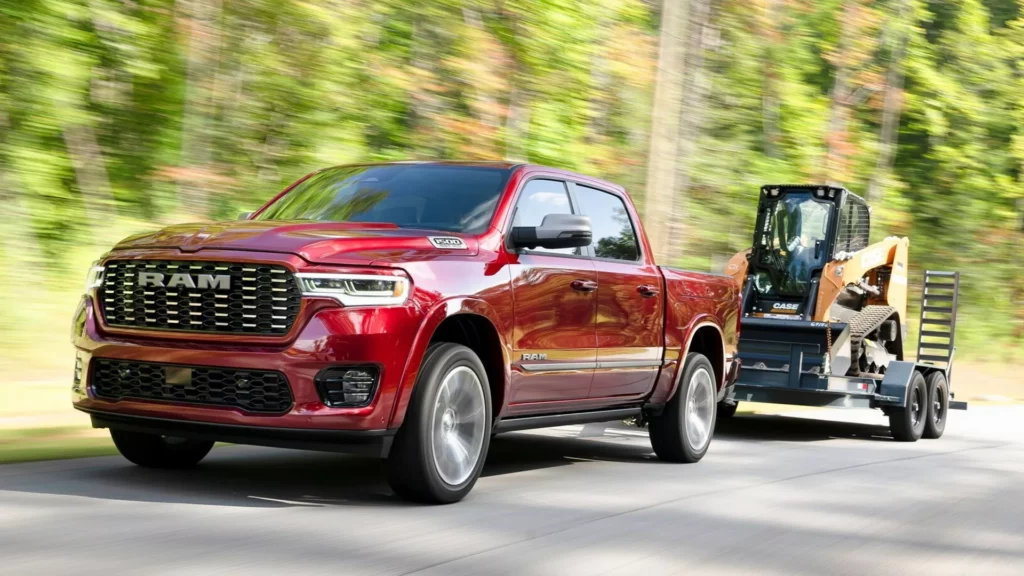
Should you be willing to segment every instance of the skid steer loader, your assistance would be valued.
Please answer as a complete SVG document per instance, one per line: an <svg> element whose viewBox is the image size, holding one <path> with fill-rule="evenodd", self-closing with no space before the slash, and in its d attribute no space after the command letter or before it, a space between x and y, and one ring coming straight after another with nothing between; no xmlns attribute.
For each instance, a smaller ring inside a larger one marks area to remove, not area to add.
<svg viewBox="0 0 1024 576"><path fill-rule="evenodd" d="M774 185L761 188L752 248L730 258L725 271L739 284L743 299L738 355L742 369L738 381L719 406L720 415L731 416L738 400L818 406L882 408L888 415L894 438L913 442L923 436L937 438L943 433L947 409L966 409L966 403L951 401L949 389L954 348L954 335L959 278L957 272L926 272L921 335L915 363L904 359L907 330L908 265L909 239L892 237L870 244L870 210L864 200L842 187L805 185Z"/></svg>

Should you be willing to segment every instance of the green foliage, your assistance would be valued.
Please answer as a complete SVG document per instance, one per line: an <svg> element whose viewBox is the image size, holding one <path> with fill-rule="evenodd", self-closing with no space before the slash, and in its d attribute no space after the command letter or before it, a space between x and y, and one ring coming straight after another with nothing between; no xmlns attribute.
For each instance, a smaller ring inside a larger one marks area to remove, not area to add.
<svg viewBox="0 0 1024 576"><path fill-rule="evenodd" d="M39 309L57 319L70 314L82 267L118 234L190 219L225 219L255 207L293 180L318 167L354 161L417 158L513 158L575 169L621 183L642 203L653 89L658 48L659 5L645 0L379 0L0 0L0 256L0 296L29 303L0 309L0 346L21 351L20 342L65 332L38 325ZM962 341L975 351L1023 353L1024 275L1021 270L1024 142L1024 21L1016 0L832 0L810 3L793 0L713 0L701 80L707 87L694 157L689 159L684 251L672 262L707 268L749 245L758 188L763 184L834 179L863 194L874 176L883 182L881 201L875 201L875 234L910 235L915 277L926 267L963 270L965 297ZM892 168L876 175L885 84L896 37L907 37L897 148ZM840 130L831 125L837 72L849 70L850 112ZM39 270L46 272L47 290L30 287Z"/></svg>

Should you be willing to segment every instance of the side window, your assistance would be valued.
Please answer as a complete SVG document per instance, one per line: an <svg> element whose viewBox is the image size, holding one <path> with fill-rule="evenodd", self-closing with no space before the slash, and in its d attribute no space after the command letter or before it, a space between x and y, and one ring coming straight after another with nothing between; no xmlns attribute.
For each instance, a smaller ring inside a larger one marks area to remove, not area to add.
<svg viewBox="0 0 1024 576"><path fill-rule="evenodd" d="M866 248L870 242L869 238L870 234L870 217L868 209L866 205L858 204L853 205L851 228L850 247L852 251L857 251Z"/></svg>
<svg viewBox="0 0 1024 576"><path fill-rule="evenodd" d="M552 214L572 214L572 209L566 185L561 181L538 179L528 181L519 197L512 226L540 226L545 216ZM537 248L530 252L576 255L581 253L579 248L554 249Z"/></svg>
<svg viewBox="0 0 1024 576"><path fill-rule="evenodd" d="M836 248L836 252L847 252L851 251L852 207L850 203L846 203L843 207L840 214L838 234Z"/></svg>
<svg viewBox="0 0 1024 576"><path fill-rule="evenodd" d="M636 233L630 219L624 202L618 196L582 185L577 185L576 190L582 213L590 217L593 229L593 240L591 244L595 257L628 261L636 261L641 258Z"/></svg>
<svg viewBox="0 0 1024 576"><path fill-rule="evenodd" d="M839 232L836 251L856 252L869 246L870 222L870 216L867 206L853 201L848 201L844 206L840 215Z"/></svg>

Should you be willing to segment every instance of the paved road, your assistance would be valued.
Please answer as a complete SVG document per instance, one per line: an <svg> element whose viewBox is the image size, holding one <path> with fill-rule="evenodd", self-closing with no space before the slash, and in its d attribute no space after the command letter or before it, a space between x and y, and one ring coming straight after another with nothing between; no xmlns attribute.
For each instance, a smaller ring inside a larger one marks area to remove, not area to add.
<svg viewBox="0 0 1024 576"><path fill-rule="evenodd" d="M880 413L800 412L784 416L741 416L720 426L709 455L698 465L669 465L653 459L645 432L619 426L569 427L497 438L483 476L466 502L444 507L413 506L399 501L385 488L379 462L342 456L245 447L218 448L197 471L170 473L134 468L118 457L0 466L0 572L7 574L217 573L240 574L664 574L1024 574L1024 407L986 407L954 414L945 439L898 445L887 437ZM837 422L839 416L859 423Z"/></svg>

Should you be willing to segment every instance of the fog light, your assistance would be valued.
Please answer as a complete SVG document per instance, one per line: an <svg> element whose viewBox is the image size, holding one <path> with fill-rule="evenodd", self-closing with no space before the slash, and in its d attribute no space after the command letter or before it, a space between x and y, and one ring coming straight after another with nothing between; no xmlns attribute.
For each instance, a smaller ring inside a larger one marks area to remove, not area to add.
<svg viewBox="0 0 1024 576"><path fill-rule="evenodd" d="M73 380L73 391L77 392L81 392L81 388L83 372L83 361L80 354L76 353Z"/></svg>
<svg viewBox="0 0 1024 576"><path fill-rule="evenodd" d="M365 406L372 400L378 377L378 370L374 367L337 367L323 370L316 376L316 386L325 405L335 407L356 407Z"/></svg>

